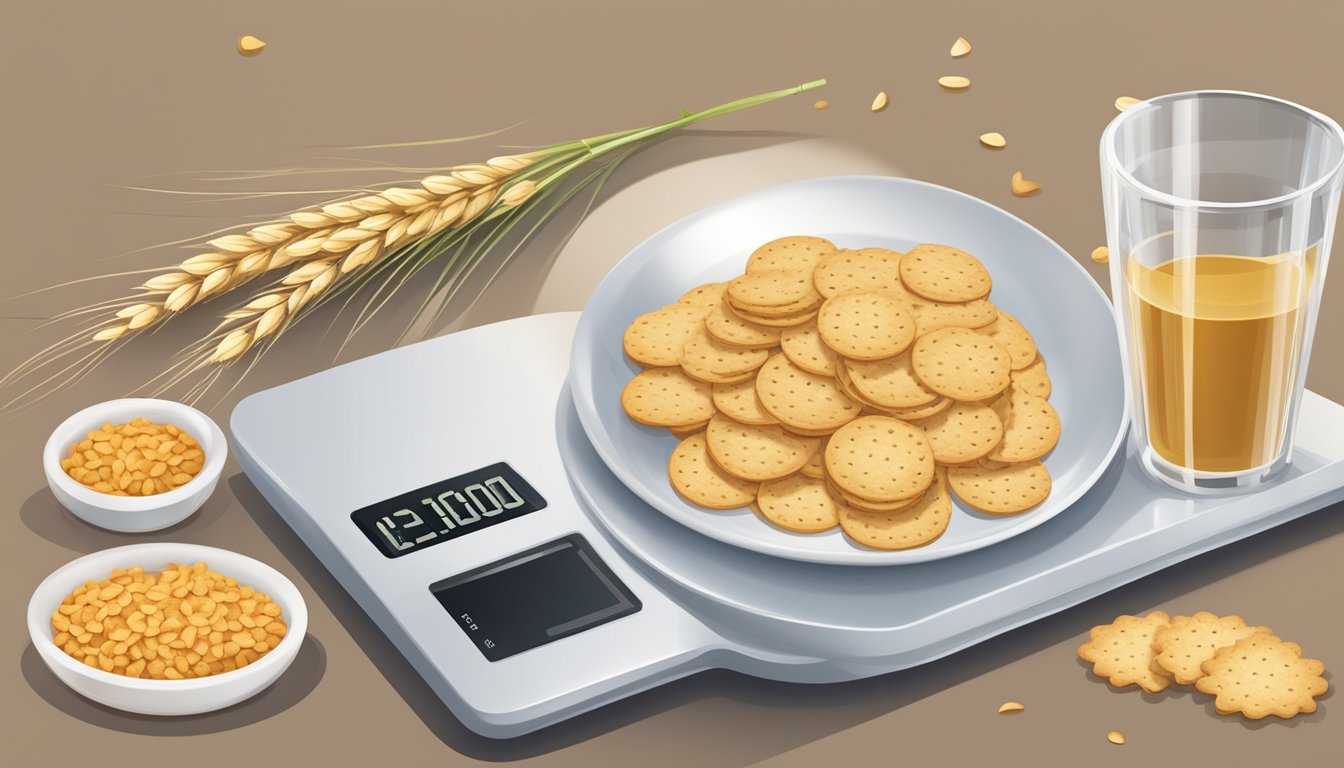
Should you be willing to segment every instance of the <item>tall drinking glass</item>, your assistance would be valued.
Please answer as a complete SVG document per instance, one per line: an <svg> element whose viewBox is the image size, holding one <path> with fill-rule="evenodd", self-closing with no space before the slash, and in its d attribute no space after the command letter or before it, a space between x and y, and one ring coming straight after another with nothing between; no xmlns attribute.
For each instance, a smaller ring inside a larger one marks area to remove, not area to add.
<svg viewBox="0 0 1344 768"><path fill-rule="evenodd" d="M1331 118L1289 102L1248 92L1202 91L1168 95L1142 102L1115 118L1102 135L1100 153L1112 292L1120 335L1125 346L1125 370L1136 434L1144 465L1158 478L1189 492L1212 493L1254 488L1270 480L1290 463L1293 439L1344 175L1344 132Z"/></svg>

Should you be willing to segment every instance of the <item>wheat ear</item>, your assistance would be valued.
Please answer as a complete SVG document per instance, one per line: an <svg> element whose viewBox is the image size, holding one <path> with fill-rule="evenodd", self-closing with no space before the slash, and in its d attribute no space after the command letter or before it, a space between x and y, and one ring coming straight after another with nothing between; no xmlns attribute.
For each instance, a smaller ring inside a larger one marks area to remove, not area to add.
<svg viewBox="0 0 1344 768"><path fill-rule="evenodd" d="M96 341L111 341L144 329L215 296L224 294L259 276L305 261L283 278L282 285L290 287L286 303L291 314L329 287L338 275L349 273L404 245L447 228L461 226L487 211L503 191L504 202L515 205L527 198L536 184L526 179L509 184L538 157L538 153L497 157L484 163L454 167L446 173L424 177L417 188L396 188L293 213L286 219L253 227L244 233L230 234L207 241L214 251L194 256L141 284L140 291L153 299L126 306L91 336ZM266 308L258 329L263 337L277 328L278 305ZM259 298L269 300L273 293Z"/></svg>
<svg viewBox="0 0 1344 768"><path fill-rule="evenodd" d="M243 306L226 314L220 328L235 326L222 338L208 357L208 362L226 362L239 356L258 343L278 333L309 304L325 293L344 277L374 263L379 257L444 229L464 227L492 208L503 209L515 207L526 201L536 189L536 182L526 178L501 191L500 183L480 185L459 201L453 203L448 196L438 205L406 213L380 237L369 237L346 253L326 254L308 261L292 270L281 279L278 288L259 295ZM416 225L420 221L430 222L423 225Z"/></svg>

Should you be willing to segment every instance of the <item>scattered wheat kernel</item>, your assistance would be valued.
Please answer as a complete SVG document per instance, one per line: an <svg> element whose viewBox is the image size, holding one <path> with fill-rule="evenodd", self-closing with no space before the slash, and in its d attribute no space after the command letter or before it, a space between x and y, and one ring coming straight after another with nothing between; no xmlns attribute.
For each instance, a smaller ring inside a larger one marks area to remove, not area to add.
<svg viewBox="0 0 1344 768"><path fill-rule="evenodd" d="M961 57L971 52L972 46L966 38L959 36L950 49L950 55L953 57Z"/></svg>
<svg viewBox="0 0 1344 768"><path fill-rule="evenodd" d="M1107 733L1107 738L1112 744L1122 745L1126 743L1126 739L1123 733L1114 730Z"/></svg>
<svg viewBox="0 0 1344 768"><path fill-rule="evenodd" d="M265 42L254 36L250 35L243 35L237 39L237 49L240 54L247 55L254 55L260 52L266 46Z"/></svg>
<svg viewBox="0 0 1344 768"><path fill-rule="evenodd" d="M871 112L879 112L885 109L888 105L889 101L888 94L884 91L879 91L873 101L871 107Z"/></svg>
<svg viewBox="0 0 1344 768"><path fill-rule="evenodd" d="M1024 710L1025 706L1019 702L1009 701L1002 704L998 709L998 713L1005 714L1020 712Z"/></svg>
<svg viewBox="0 0 1344 768"><path fill-rule="evenodd" d="M970 87L971 83L969 78L961 76L943 76L938 79L938 84L944 88L950 90L963 90Z"/></svg>
<svg viewBox="0 0 1344 768"><path fill-rule="evenodd" d="M1099 264L1107 264L1109 261L1109 249L1105 246L1100 246L1092 250L1090 257L1093 261Z"/></svg>
<svg viewBox="0 0 1344 768"><path fill-rule="evenodd" d="M1011 190L1013 195L1021 197L1031 195L1039 191L1041 187L1038 183L1025 179L1020 171L1013 173L1011 181Z"/></svg>
<svg viewBox="0 0 1344 768"><path fill-rule="evenodd" d="M1133 97L1125 96L1121 96L1116 99L1114 103L1115 108L1121 112L1125 111L1141 102L1141 100Z"/></svg>
<svg viewBox="0 0 1344 768"><path fill-rule="evenodd" d="M980 143L989 148L1002 148L1006 146L1006 139L1001 133L995 132L990 132L981 135L979 138Z"/></svg>
<svg viewBox="0 0 1344 768"><path fill-rule="evenodd" d="M828 100L819 100L814 103L814 109L819 110L823 110L829 108L830 104Z"/></svg>

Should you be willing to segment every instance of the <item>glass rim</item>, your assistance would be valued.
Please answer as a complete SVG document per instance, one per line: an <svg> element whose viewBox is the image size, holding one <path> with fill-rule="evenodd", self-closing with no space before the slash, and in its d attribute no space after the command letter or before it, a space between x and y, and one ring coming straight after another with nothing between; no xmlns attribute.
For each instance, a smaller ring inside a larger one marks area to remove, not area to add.
<svg viewBox="0 0 1344 768"><path fill-rule="evenodd" d="M1251 210L1278 207L1296 199L1313 194L1339 176L1344 165L1344 127L1325 114L1288 100L1252 92L1231 90L1192 90L1162 95L1144 100L1112 119L1103 132L1101 143L1102 153L1108 167L1128 184L1150 198L1174 207L1218 211ZM1120 127L1152 105L1196 99L1208 96L1226 96L1239 97L1271 103L1297 113L1304 120L1317 124L1331 136L1339 150L1339 157L1332 166L1312 181L1289 193L1271 198L1232 202L1209 201L1179 196L1156 189L1140 181L1121 163L1115 144L1115 139Z"/></svg>

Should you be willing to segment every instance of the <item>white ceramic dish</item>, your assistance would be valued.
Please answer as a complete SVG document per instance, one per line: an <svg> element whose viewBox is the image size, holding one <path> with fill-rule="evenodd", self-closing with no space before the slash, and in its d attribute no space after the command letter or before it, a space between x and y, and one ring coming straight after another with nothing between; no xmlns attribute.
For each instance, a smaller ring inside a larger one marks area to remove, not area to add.
<svg viewBox="0 0 1344 768"><path fill-rule="evenodd" d="M183 543L146 543L108 549L82 557L58 568L35 589L28 606L27 621L31 641L45 663L63 683L87 698L116 709L148 715L190 715L222 709L249 698L275 682L295 658L305 637L308 618L305 602L295 585L278 571L250 557L222 549ZM128 677L93 668L75 660L54 644L51 615L71 591L86 581L107 579L113 569L142 565L147 571L164 567L169 563L191 563L203 561L213 570L237 579L239 583L269 594L280 607L288 632L277 646L254 663L240 669L208 677L183 680L164 680Z"/></svg>
<svg viewBox="0 0 1344 768"><path fill-rule="evenodd" d="M582 426L601 458L624 484L657 510L706 536L757 552L804 561L850 565L889 565L929 561L976 550L1028 531L1064 511L1095 483L1121 446L1128 422L1118 338L1109 300L1092 278L1067 252L1029 224L988 203L953 190L918 181L886 177L832 177L773 187L711 207L673 224L637 247L609 272L587 303L573 342L570 382ZM796 534L771 526L746 509L713 512L684 502L672 489L665 474L668 457L678 441L666 431L635 424L620 408L620 392L639 368L622 354L623 331L636 316L677 300L681 293L703 282L725 280L740 273L750 252L763 242L790 234L821 235L844 247L882 246L905 251L919 242L944 243L967 250L984 261L995 281L990 299L1029 327L1048 366L1054 387L1050 401L1062 416L1061 440L1045 461L1053 479L1053 492L1041 506L1017 516L999 517L978 513L960 504L944 536L926 547L896 552L877 551L855 544L836 529L820 534Z"/></svg>
<svg viewBox="0 0 1344 768"><path fill-rule="evenodd" d="M221 428L205 414L188 405L161 399L129 398L108 401L85 408L66 419L53 431L44 448L43 463L48 484L59 502L78 517L93 525L119 532L146 532L162 529L184 520L200 508L212 493L221 475L228 453L227 440ZM157 423L173 423L190 433L202 445L206 463L191 481L167 492L150 496L115 496L90 489L72 479L60 466L60 461L68 456L71 445L84 439L88 433L105 423L122 424L141 416Z"/></svg>

